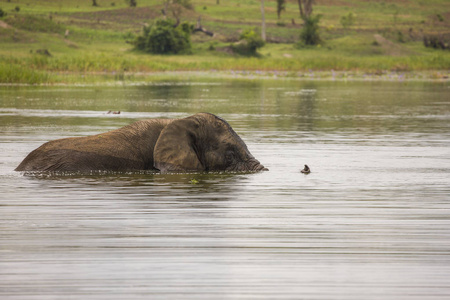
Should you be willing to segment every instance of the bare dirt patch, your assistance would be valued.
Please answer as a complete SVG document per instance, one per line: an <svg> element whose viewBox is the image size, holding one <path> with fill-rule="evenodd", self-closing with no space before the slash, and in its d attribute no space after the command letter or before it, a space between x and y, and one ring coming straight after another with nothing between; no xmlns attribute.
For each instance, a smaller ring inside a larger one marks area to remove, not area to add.
<svg viewBox="0 0 450 300"><path fill-rule="evenodd" d="M378 34L375 34L374 37L376 41L383 49L386 55L395 56L409 55L413 52L408 49L406 49L400 45L396 44L393 42L389 40Z"/></svg>
<svg viewBox="0 0 450 300"><path fill-rule="evenodd" d="M143 25L156 18L161 17L161 12L154 8L144 7L138 8L126 8L114 10L107 10L92 12L70 14L70 24L75 24L79 26L98 29L109 29L120 30L141 29Z"/></svg>
<svg viewBox="0 0 450 300"><path fill-rule="evenodd" d="M2 28L7 29L12 27L6 23L5 22L0 20L0 28Z"/></svg>

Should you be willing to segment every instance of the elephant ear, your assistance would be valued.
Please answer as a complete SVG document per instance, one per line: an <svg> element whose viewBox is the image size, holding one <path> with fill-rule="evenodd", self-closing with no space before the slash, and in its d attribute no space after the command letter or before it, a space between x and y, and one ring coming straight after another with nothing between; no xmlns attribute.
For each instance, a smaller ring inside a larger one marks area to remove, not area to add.
<svg viewBox="0 0 450 300"><path fill-rule="evenodd" d="M173 121L163 129L156 143L153 156L154 160L154 167L162 172L179 172L204 171L205 169L198 156L196 141L197 130L200 126L199 122L195 119L191 118L186 118Z"/></svg>

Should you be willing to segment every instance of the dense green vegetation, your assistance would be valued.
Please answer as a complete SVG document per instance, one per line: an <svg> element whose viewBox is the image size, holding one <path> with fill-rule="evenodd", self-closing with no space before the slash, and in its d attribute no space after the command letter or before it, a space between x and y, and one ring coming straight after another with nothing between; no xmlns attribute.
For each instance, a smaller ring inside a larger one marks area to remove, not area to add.
<svg viewBox="0 0 450 300"><path fill-rule="evenodd" d="M241 34L240 39L237 43L234 43L231 47L234 53L243 55L252 56L258 56L258 52L257 54L258 49L259 49L265 45L264 41L260 36L256 34L254 30L246 30Z"/></svg>
<svg viewBox="0 0 450 300"><path fill-rule="evenodd" d="M186 22L177 27L175 22L169 19L159 19L149 26L144 26L143 34L137 37L134 43L137 49L143 51L154 54L175 54L182 53L189 54L191 51L191 44L190 35L192 30L190 25Z"/></svg>
<svg viewBox="0 0 450 300"><path fill-rule="evenodd" d="M150 72L175 71L247 71L253 74L277 74L281 76L305 76L311 72L331 74L385 74L389 72L425 73L434 78L447 77L450 69L450 51L445 49L450 39L450 2L445 0L369 1L343 0L316 1L311 18L317 19L315 33L320 35L320 39L316 39L313 46L298 47L301 36L305 32L304 21L300 18L297 1L284 1L284 10L280 10L278 1L265 1L266 34L267 40L264 46L256 37L260 36L261 21L260 0L233 0L221 1L218 5L216 0L180 1L166 5L164 0L136 0L136 7L123 0L96 0L97 6L93 6L93 1L63 0L54 1L46 0L6 0L0 2L0 9L4 12L0 19L0 83L42 83L65 82L69 76L81 78L94 74L110 74L115 78L120 79ZM149 40L142 39L145 51L135 50L135 43L138 36L145 37L144 27L148 32L155 20L163 18L163 10L167 17L177 22L190 22L189 29L196 28L190 35L188 51L165 51L165 53L183 53L175 55L148 54ZM250 38L250 55L239 50L245 43L239 43L243 36ZM428 42L428 47L424 47L424 40Z"/></svg>
<svg viewBox="0 0 450 300"><path fill-rule="evenodd" d="M319 23L322 16L321 14L313 16L305 17L304 18L304 25L300 33L300 38L299 45L304 46L312 46L319 45L322 41L320 37L319 30L320 32Z"/></svg>

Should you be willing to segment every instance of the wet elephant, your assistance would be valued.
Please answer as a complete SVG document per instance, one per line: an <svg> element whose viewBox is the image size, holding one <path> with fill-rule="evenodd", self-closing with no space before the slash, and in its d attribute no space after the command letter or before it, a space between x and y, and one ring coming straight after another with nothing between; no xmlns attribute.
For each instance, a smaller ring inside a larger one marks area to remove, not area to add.
<svg viewBox="0 0 450 300"><path fill-rule="evenodd" d="M158 119L142 120L116 130L96 135L84 137L65 138L48 142L31 152L16 169L16 171L89 171L101 170L120 171L145 170L159 170L163 172L205 172L212 171L249 172L267 170L248 150L246 145L225 120L212 114L206 113L201 113L182 119Z"/></svg>

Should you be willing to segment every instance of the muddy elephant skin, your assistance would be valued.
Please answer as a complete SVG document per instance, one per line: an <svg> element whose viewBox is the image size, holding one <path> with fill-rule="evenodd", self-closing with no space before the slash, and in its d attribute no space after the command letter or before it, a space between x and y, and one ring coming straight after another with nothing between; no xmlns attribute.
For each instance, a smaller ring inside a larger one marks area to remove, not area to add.
<svg viewBox="0 0 450 300"><path fill-rule="evenodd" d="M162 172L206 172L211 171L252 172L266 170L251 154L242 140L225 120L212 114L206 113L201 113L182 119L158 119L142 120L116 130L96 135L84 137L65 138L48 142L31 152L16 169L16 171L122 171L145 170L158 170Z"/></svg>

